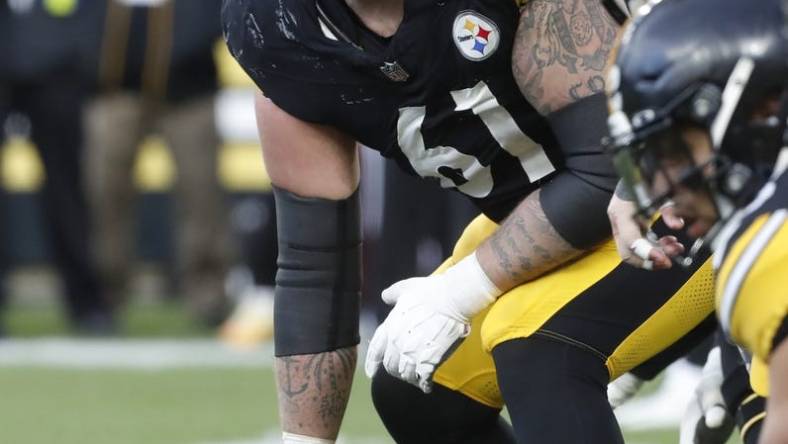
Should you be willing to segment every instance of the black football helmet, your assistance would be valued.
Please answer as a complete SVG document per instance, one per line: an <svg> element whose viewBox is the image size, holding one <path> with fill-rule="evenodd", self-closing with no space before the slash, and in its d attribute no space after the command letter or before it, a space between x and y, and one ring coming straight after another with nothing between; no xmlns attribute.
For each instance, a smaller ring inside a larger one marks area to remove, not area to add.
<svg viewBox="0 0 788 444"><path fill-rule="evenodd" d="M668 192L653 196L652 181L661 170L665 159L677 157L691 165L679 180L683 186L701 189L708 193L715 205L719 218L715 226L690 249L690 254L678 262L688 264L701 245L711 240L735 210L749 202L771 175L779 152L783 146L788 112L786 89L788 71L783 0L651 0L633 11L634 17L624 29L614 63L608 71L607 90L610 111L609 120L610 138L606 143L613 153L616 167L624 182L636 199L642 216L648 220L672 197L676 183L669 184ZM678 130L684 125L699 127L708 133L713 149L712 177L704 173L705 165L696 165ZM779 106L762 118L752 118L768 100L779 100Z"/></svg>

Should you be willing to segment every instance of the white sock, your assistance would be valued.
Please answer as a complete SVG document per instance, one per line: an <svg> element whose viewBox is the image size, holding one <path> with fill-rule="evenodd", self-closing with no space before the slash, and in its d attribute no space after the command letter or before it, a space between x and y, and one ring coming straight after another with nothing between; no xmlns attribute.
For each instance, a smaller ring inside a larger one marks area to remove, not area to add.
<svg viewBox="0 0 788 444"><path fill-rule="evenodd" d="M283 444L333 444L336 442L333 440L319 438L296 434L285 432L282 433Z"/></svg>

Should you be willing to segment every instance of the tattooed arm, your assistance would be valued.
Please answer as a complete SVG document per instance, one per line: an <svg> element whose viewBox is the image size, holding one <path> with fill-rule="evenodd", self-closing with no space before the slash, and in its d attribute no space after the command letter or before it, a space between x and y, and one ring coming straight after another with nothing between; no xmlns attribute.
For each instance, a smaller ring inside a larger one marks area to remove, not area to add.
<svg viewBox="0 0 788 444"><path fill-rule="evenodd" d="M550 270L582 254L583 250L575 248L560 236L547 218L541 207L539 196L539 190L526 197L501 225L497 231L478 248L477 255L480 264L491 281L502 291L508 290L522 283L536 278Z"/></svg>
<svg viewBox="0 0 788 444"><path fill-rule="evenodd" d="M276 358L275 364L278 398L282 430L301 435L312 436L335 440L349 397L357 357L355 347L317 354L291 356Z"/></svg>
<svg viewBox="0 0 788 444"><path fill-rule="evenodd" d="M305 122L288 114L259 93L256 99L257 122L267 171L273 183L278 187L304 197L337 200L345 199L357 189L359 182L359 168L355 142L344 134L329 127ZM284 355L275 357L275 368L282 432L334 441L337 436L349 397L357 356L356 346L351 346L321 353ZM283 333L283 325L276 324L275 335Z"/></svg>
<svg viewBox="0 0 788 444"><path fill-rule="evenodd" d="M512 54L512 65L515 78L522 92L529 101L541 114L546 115L590 95L604 91L604 70L617 35L618 26L602 5L600 0L530 0L521 10L520 20Z"/></svg>
<svg viewBox="0 0 788 444"><path fill-rule="evenodd" d="M513 73L522 93L541 114L546 116L574 103L604 90L603 72L617 35L618 25L609 15L599 0L530 0L523 6L512 55ZM494 235L481 245L477 253L481 265L492 281L502 290L507 290L523 282L533 279L558 266L581 255L584 250L575 247L562 237L545 214L540 197L546 191L538 191L528 196L509 216ZM604 218L606 201L598 207L598 213ZM586 217L585 208L578 208L578 217ZM578 129L589 122L578 122Z"/></svg>

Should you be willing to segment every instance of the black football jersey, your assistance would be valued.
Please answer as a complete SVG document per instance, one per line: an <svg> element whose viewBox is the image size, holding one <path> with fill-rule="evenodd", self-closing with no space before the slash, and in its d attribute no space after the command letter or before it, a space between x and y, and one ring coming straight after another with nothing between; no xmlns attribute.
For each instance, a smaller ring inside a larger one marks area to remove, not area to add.
<svg viewBox="0 0 788 444"><path fill-rule="evenodd" d="M394 159L409 172L438 181L444 188L454 188L473 199L486 215L499 222L529 193L563 166L561 153L545 119L534 110L519 91L512 74L511 55L519 11L513 0L404 0L404 18L395 35L385 39L367 29L343 0L225 0L223 7L224 34L232 54L265 94L284 111L305 121L334 126L385 156Z"/></svg>

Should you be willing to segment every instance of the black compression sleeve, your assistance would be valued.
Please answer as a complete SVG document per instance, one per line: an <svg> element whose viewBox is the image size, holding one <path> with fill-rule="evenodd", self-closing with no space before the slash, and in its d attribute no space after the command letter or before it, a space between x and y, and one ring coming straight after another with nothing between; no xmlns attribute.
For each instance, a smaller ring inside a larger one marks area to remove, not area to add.
<svg viewBox="0 0 788 444"><path fill-rule="evenodd" d="M607 133L606 117L607 113L607 105L603 94L594 94L547 116L566 160L566 169L557 174L551 181L541 187L540 201L547 218L562 237L573 246L580 249L586 249L602 241L612 234L606 212L607 206L618 181L610 156L601 146L601 140Z"/></svg>
<svg viewBox="0 0 788 444"><path fill-rule="evenodd" d="M276 203L279 253L277 264L274 315L275 356L321 353L359 344L359 323L361 272L361 234L358 191L347 199L336 201L298 196L285 190L274 187Z"/></svg>

